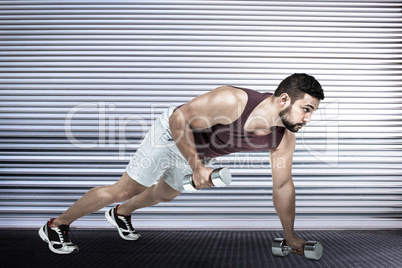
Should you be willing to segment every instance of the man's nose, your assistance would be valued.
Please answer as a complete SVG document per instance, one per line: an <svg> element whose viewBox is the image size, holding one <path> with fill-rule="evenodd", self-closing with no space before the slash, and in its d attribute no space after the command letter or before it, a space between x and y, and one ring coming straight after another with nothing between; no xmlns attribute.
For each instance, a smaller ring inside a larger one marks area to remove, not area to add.
<svg viewBox="0 0 402 268"><path fill-rule="evenodd" d="M307 123L310 123L311 119L311 115L307 115L309 116L304 117L303 121Z"/></svg>

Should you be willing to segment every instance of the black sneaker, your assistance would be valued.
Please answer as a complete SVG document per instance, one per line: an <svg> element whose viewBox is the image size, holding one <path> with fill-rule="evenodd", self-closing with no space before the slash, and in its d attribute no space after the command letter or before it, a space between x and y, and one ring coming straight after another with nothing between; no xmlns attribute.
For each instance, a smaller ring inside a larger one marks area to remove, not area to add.
<svg viewBox="0 0 402 268"><path fill-rule="evenodd" d="M68 234L69 230L69 225L61 225L57 227L50 227L52 222L53 222L54 218L46 223L43 227L39 229L39 235L43 241L47 242L50 250L57 254L77 254L79 251L78 247L70 241Z"/></svg>
<svg viewBox="0 0 402 268"><path fill-rule="evenodd" d="M105 216L109 223L116 227L118 230L120 237L126 240L139 240L141 237L141 235L135 231L131 223L131 215L129 216L125 216L117 214L117 209L119 205L115 206L117 207L111 209L105 213Z"/></svg>

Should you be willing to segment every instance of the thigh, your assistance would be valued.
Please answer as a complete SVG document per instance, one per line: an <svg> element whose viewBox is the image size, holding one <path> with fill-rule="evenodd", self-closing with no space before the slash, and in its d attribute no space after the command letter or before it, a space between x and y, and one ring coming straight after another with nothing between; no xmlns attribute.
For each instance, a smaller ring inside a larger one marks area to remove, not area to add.
<svg viewBox="0 0 402 268"><path fill-rule="evenodd" d="M174 189L166 183L163 177L160 177L159 181L158 182L153 190L155 195L160 199L165 202L168 202L172 200L178 196L181 192Z"/></svg>
<svg viewBox="0 0 402 268"><path fill-rule="evenodd" d="M118 194L126 193L127 196L132 196L137 195L141 193L146 189L149 188L143 185L142 185L131 178L127 173L128 172L124 172L124 173L121 177L113 186L116 192L120 193Z"/></svg>
<svg viewBox="0 0 402 268"><path fill-rule="evenodd" d="M154 123L137 150L132 156L129 163L126 168L127 174L134 180L140 184L149 187L156 182L163 173L167 166L166 163L170 162L169 158L172 151L167 147L166 143L169 138L167 130L158 118Z"/></svg>

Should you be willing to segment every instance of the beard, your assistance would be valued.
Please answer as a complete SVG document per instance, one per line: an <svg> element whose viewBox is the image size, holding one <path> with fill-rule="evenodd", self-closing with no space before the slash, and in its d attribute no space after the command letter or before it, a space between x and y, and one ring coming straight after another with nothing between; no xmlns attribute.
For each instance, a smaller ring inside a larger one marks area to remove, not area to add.
<svg viewBox="0 0 402 268"><path fill-rule="evenodd" d="M287 129L292 132L296 132L301 128L298 126L303 126L306 124L302 124L298 123L296 124L291 122L290 119L289 119L292 108L292 106L289 106L284 110L279 113L279 115L281 119L283 124L286 128Z"/></svg>

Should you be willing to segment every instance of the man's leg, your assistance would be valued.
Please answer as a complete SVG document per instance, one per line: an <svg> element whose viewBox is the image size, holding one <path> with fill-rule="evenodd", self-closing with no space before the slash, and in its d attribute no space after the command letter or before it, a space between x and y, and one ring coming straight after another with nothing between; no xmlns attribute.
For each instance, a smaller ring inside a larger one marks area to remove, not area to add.
<svg viewBox="0 0 402 268"><path fill-rule="evenodd" d="M143 192L147 187L140 184L129 177L127 173L124 173L117 183L111 185L92 188L80 199L75 203L66 211L52 222L51 226L54 227L61 225L70 225L74 221L79 218L96 211L113 203L119 202L130 199L130 198Z"/></svg>
<svg viewBox="0 0 402 268"><path fill-rule="evenodd" d="M162 177L161 177L156 185L153 185L138 195L136 195L122 204L117 208L117 213L123 215L130 215L133 211L138 209L155 205L161 202L169 202L176 198L181 192L174 189L169 186Z"/></svg>
<svg viewBox="0 0 402 268"><path fill-rule="evenodd" d="M72 243L68 236L69 226L72 222L81 217L96 211L112 203L126 200L137 194L142 193L147 187L144 186L131 179L125 172L118 182L112 185L93 188L89 191L66 211L62 215L56 219L52 219L39 229L39 235L43 241L47 243L51 251L57 254L75 254L79 252L78 246Z"/></svg>
<svg viewBox="0 0 402 268"><path fill-rule="evenodd" d="M168 185L162 177L161 177L157 184L152 186L148 188L140 194L133 197L121 205L116 206L105 213L105 216L109 223L116 227L121 238L125 240L131 240L131 241L140 239L141 235L137 232L135 230L131 222L131 214L134 210L155 205L161 202L168 202L172 200L180 194L180 191L176 191Z"/></svg>

